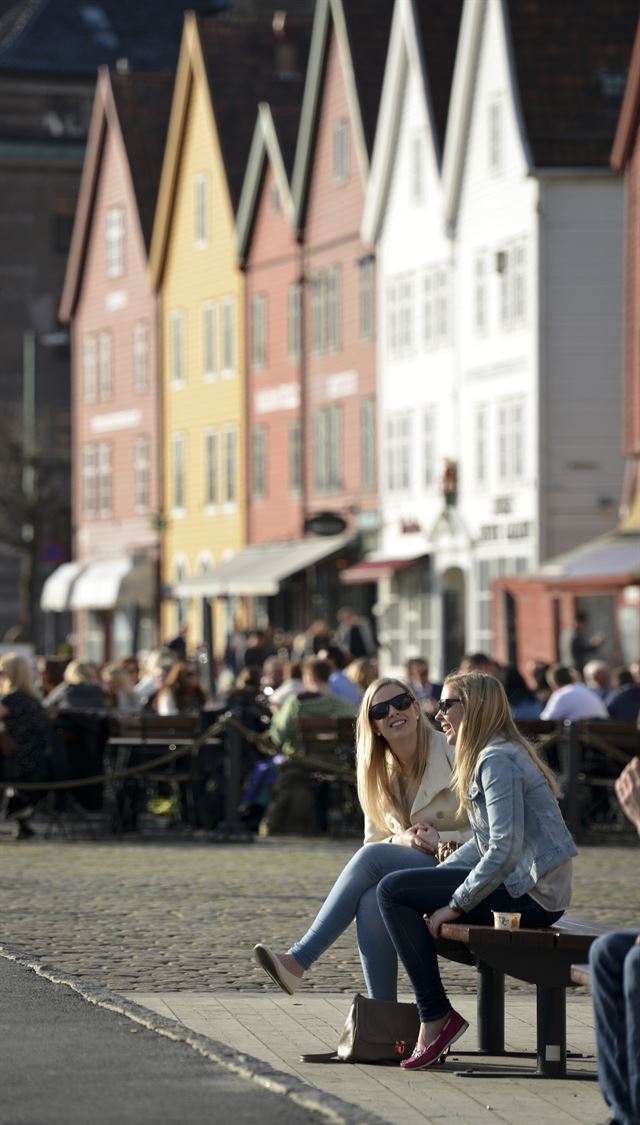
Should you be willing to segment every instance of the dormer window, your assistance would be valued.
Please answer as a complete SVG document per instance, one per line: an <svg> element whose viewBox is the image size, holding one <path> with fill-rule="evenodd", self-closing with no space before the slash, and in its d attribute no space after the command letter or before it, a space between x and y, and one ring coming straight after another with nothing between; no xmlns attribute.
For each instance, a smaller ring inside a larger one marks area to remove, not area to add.
<svg viewBox="0 0 640 1125"><path fill-rule="evenodd" d="M333 177L335 182L339 184L346 182L349 172L348 131L348 124L346 118L340 118L334 122L333 139Z"/></svg>
<svg viewBox="0 0 640 1125"><path fill-rule="evenodd" d="M106 254L107 276L111 278L120 277L124 271L124 210L120 207L108 209L106 216Z"/></svg>
<svg viewBox="0 0 640 1125"><path fill-rule="evenodd" d="M413 202L418 203L422 202L424 195L425 186L424 177L424 138L422 132L416 132L412 138L411 149L411 193Z"/></svg>

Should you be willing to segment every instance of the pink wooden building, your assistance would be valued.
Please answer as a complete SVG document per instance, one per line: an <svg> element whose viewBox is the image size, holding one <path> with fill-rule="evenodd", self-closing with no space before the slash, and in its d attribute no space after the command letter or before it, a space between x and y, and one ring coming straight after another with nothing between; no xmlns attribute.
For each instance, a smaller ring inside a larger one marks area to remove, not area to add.
<svg viewBox="0 0 640 1125"><path fill-rule="evenodd" d="M77 211L60 311L61 319L71 324L72 358L72 425L74 561L52 575L58 599L73 610L78 655L102 661L155 644L157 623L160 489L160 414L157 306L147 280L147 257L174 80L169 75L111 74L105 69L99 73Z"/></svg>

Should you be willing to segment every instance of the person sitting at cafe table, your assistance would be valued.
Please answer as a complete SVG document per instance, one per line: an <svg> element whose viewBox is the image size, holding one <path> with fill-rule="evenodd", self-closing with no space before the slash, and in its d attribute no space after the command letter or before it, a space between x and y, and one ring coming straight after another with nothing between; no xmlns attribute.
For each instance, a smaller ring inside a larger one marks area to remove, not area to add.
<svg viewBox="0 0 640 1125"><path fill-rule="evenodd" d="M159 691L154 701L154 709L158 715L170 716L179 714L196 715L202 711L205 703L205 694L199 683L198 669L195 663L191 661L178 661L170 668L163 686Z"/></svg>
<svg viewBox="0 0 640 1125"><path fill-rule="evenodd" d="M34 833L27 823L34 810L34 793L20 794L19 782L30 783L46 780L48 768L47 760L50 743L50 725L48 716L37 695L27 661L18 654L10 653L0 658L0 718L3 728L0 734L0 780L15 782L17 788L9 797L6 808L6 818L18 821L18 839L31 837Z"/></svg>

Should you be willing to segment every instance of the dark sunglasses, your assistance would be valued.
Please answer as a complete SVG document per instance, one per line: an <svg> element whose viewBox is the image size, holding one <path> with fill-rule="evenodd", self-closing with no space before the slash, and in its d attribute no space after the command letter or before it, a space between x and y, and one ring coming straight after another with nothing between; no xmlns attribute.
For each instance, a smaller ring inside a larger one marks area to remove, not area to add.
<svg viewBox="0 0 640 1125"><path fill-rule="evenodd" d="M458 698L450 698L446 699L440 699L438 705L439 711L446 715L451 707L456 703L461 703L462 701Z"/></svg>
<svg viewBox="0 0 640 1125"><path fill-rule="evenodd" d="M373 704L369 711L369 717L377 721L387 718L391 707L398 711L407 711L413 702L413 697L407 692L403 692L388 700Z"/></svg>

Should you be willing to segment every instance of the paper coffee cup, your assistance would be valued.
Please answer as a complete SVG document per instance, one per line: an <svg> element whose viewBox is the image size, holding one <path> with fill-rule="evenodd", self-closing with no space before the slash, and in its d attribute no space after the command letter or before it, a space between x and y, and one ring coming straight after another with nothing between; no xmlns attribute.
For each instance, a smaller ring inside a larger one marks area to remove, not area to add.
<svg viewBox="0 0 640 1125"><path fill-rule="evenodd" d="M511 930L519 928L522 914L514 912L502 912L492 911L494 918L494 928L505 929Z"/></svg>

